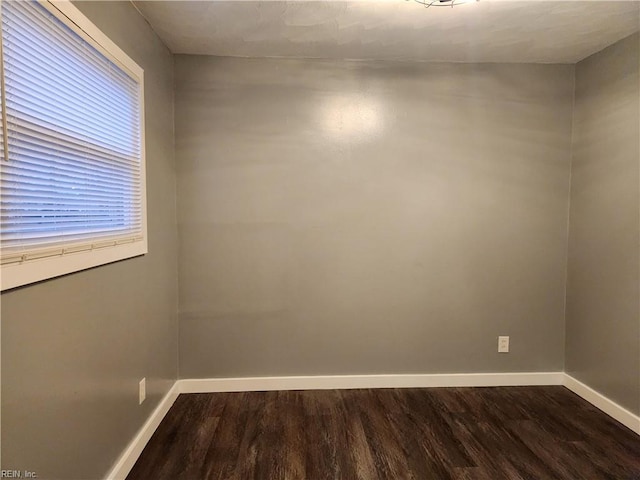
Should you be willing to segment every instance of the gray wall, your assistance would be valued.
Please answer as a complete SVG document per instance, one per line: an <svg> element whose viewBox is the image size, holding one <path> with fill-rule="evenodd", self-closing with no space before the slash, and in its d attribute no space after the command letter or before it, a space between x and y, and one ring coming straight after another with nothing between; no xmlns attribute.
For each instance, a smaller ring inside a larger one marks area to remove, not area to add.
<svg viewBox="0 0 640 480"><path fill-rule="evenodd" d="M101 479L170 387L177 375L177 248L173 130L173 58L129 2L89 2L76 5L99 27L144 68L146 95L149 251L147 255L18 289L2 295L2 469L33 469L42 479ZM148 396L143 406L138 406L138 380L147 377Z"/></svg>
<svg viewBox="0 0 640 480"><path fill-rule="evenodd" d="M566 368L568 373L636 413L640 413L640 337L639 286L640 148L639 36L636 34L577 64L571 195L567 314Z"/></svg>
<svg viewBox="0 0 640 480"><path fill-rule="evenodd" d="M178 161L178 191L180 316L179 373L182 378L253 375L537 371L562 371L564 359L564 314L569 173L574 66L562 65L455 65L317 61L176 56L176 155ZM497 354L497 336L511 335L512 354Z"/></svg>

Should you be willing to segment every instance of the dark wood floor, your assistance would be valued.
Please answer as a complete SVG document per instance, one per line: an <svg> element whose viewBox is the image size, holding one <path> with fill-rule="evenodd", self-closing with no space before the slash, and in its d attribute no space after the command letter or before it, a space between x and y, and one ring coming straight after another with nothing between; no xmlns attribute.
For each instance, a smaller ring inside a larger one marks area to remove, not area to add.
<svg viewBox="0 0 640 480"><path fill-rule="evenodd" d="M640 437L624 427L563 387L503 387L499 388L397 389L328 391L294 391L181 395L165 418L129 475L127 480L255 479L266 480L289 479L323 480L380 479L452 480L473 479L494 480L511 479L534 480L640 480Z"/></svg>

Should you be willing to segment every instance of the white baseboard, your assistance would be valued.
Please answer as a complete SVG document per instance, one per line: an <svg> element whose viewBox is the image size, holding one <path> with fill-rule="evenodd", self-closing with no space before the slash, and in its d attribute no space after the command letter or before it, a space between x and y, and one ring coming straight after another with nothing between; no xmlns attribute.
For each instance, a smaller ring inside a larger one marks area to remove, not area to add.
<svg viewBox="0 0 640 480"><path fill-rule="evenodd" d="M146 445L179 394L184 393L204 393L252 391L381 388L473 387L563 385L635 432L640 434L640 418L564 372L518 372L510 373L434 374L299 376L196 379L185 379L176 381L113 467L105 480L124 480L134 465Z"/></svg>
<svg viewBox="0 0 640 480"><path fill-rule="evenodd" d="M640 435L640 416L636 415L598 392L585 384L577 380L568 374L564 374L564 381L563 385L590 403L604 412L636 433Z"/></svg>
<svg viewBox="0 0 640 480"><path fill-rule="evenodd" d="M522 373L483 373L461 374L417 374L309 376L261 377L198 379L190 379L178 380L177 385L180 393L194 393L293 390L350 389L367 388L414 388L437 387L472 387L495 386L552 385L563 385L564 373L560 372L524 372Z"/></svg>
<svg viewBox="0 0 640 480"><path fill-rule="evenodd" d="M105 480L125 480L141 453L180 393L177 388L177 384L175 383L169 391L163 398L122 454L105 478Z"/></svg>

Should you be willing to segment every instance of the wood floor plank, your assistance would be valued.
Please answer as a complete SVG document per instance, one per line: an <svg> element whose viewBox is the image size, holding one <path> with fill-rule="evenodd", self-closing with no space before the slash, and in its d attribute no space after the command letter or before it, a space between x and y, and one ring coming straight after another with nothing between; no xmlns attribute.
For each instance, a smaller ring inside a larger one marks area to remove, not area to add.
<svg viewBox="0 0 640 480"><path fill-rule="evenodd" d="M280 408L278 408L278 420L283 423L284 433L282 440L284 449L283 454L283 477L288 480L304 480L306 477L306 449L305 426L304 407L301 396L298 392L288 391L278 392L278 400Z"/></svg>
<svg viewBox="0 0 640 480"><path fill-rule="evenodd" d="M465 475L480 478L489 475L490 480L506 480L519 479L519 476L513 471L506 471L504 459L490 448L487 448L483 439L474 428L474 424L468 423L466 412L452 413L449 421L452 429L460 440L464 445L470 457L475 465L483 465L483 467L470 467L453 469L459 477L464 478ZM465 470L469 470L469 473L464 473ZM487 472L491 472L490 476Z"/></svg>
<svg viewBox="0 0 640 480"><path fill-rule="evenodd" d="M379 478L372 453L363 427L357 402L359 396L358 391L345 390L338 393L341 400L344 418L345 431L347 432L347 438L346 445L349 455L346 461L352 465L354 474L353 480L379 480Z"/></svg>
<svg viewBox="0 0 640 480"><path fill-rule="evenodd" d="M149 442L127 478L133 480L521 480L640 480L640 437L565 388L552 387L516 387L255 392L180 395Z"/></svg>
<svg viewBox="0 0 640 480"><path fill-rule="evenodd" d="M369 445L377 472L380 479L392 479L410 476L406 454L402 447L396 432L379 397L386 393L381 390L369 390L367 395L362 397L358 403L365 436Z"/></svg>
<svg viewBox="0 0 640 480"><path fill-rule="evenodd" d="M339 480L343 478L356 478L354 465L350 461L345 445L348 440L348 433L344 427L344 417L339 394L335 391L320 391L316 392L299 392L303 399L305 414L306 468L307 479L310 475L319 480Z"/></svg>
<svg viewBox="0 0 640 480"><path fill-rule="evenodd" d="M434 399L440 389L427 389L423 391L417 390L410 390L405 395L409 403L411 415L415 423L421 427L424 435L430 442L430 447L449 471L456 467L463 467L467 468L476 466L464 446L454 434L448 420L449 414L441 409Z"/></svg>
<svg viewBox="0 0 640 480"><path fill-rule="evenodd" d="M247 395L244 406L247 410L246 423L242 439L238 447L238 452L237 457L242 460L237 462L234 474L234 478L239 478L249 479L256 478L256 467L259 453L262 448L260 444L263 437L262 432L263 425L262 420L264 415L266 396L263 392L256 392L251 394ZM214 444L211 448L215 448Z"/></svg>
<svg viewBox="0 0 640 480"><path fill-rule="evenodd" d="M255 475L253 478L269 478L275 480L285 480L284 450L285 452L284 433L284 426L282 422L279 418L280 405L278 401L280 392L273 391L260 394L265 396L264 409L260 424L260 430L261 434L258 440L258 448Z"/></svg>
<svg viewBox="0 0 640 480"><path fill-rule="evenodd" d="M203 464L203 480L227 480L235 478L235 470L238 463L239 446L243 437L246 425L245 421L248 413L244 406L248 394L242 392L237 394L224 394L225 403L218 422L217 427L205 456ZM191 444L187 443L186 451L191 448ZM155 477L159 479L164 477ZM168 479L173 477L166 477Z"/></svg>
<svg viewBox="0 0 640 480"><path fill-rule="evenodd" d="M415 424L415 419L410 416L401 391L395 390L385 390L393 396L393 402L389 401L383 403L383 407L389 412L392 427L395 431L400 443L403 447L407 460L410 478L418 480L427 479L446 479L451 478L451 473L435 453L435 447L427 434ZM383 402L389 395L380 395Z"/></svg>

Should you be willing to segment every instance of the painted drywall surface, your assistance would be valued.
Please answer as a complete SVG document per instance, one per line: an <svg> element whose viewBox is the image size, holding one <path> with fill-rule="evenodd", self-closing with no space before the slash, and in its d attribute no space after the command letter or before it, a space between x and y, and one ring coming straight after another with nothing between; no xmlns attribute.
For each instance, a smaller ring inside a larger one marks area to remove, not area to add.
<svg viewBox="0 0 640 480"><path fill-rule="evenodd" d="M571 375L636 413L640 413L640 316L638 300L639 284L639 227L640 97L638 72L639 38L636 34L580 62L576 67L576 97L572 169L567 304L566 369Z"/></svg>
<svg viewBox="0 0 640 480"><path fill-rule="evenodd" d="M180 323L180 378L261 375L537 371L562 370L564 358L564 304L573 76L573 65L504 65L420 64L176 56L176 149L178 188ZM511 335L511 354L497 354L497 335Z"/></svg>
<svg viewBox="0 0 640 480"><path fill-rule="evenodd" d="M177 243L175 201L175 169L173 149L173 58L129 2L89 2L75 4L145 70L149 254L145 256L108 265L2 294L2 469L34 470L41 479L101 479L170 387L177 375ZM138 406L138 380L147 377L147 399L142 406Z"/></svg>

